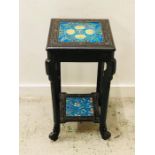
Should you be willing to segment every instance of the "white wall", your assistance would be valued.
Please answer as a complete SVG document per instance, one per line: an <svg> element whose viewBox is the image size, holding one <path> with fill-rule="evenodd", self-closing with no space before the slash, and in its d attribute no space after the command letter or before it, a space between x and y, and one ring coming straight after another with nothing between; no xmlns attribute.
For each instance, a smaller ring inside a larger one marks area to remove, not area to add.
<svg viewBox="0 0 155 155"><path fill-rule="evenodd" d="M112 85L119 86L134 86L134 0L21 0L20 3L20 85L45 85L49 84L48 78L45 74L45 69L44 62L46 58L46 54L45 50L46 44L50 21L50 18L54 17L55 18L109 18L114 39L117 50L115 56L117 60L117 71L112 82ZM71 64L67 63L62 65L63 71L63 84L78 84L95 85L97 65L95 64Z"/></svg>

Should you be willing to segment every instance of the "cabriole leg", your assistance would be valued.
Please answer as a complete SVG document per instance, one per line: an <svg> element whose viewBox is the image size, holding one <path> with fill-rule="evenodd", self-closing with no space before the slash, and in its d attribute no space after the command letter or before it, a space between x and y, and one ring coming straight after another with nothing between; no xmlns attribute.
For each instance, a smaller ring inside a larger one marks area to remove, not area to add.
<svg viewBox="0 0 155 155"><path fill-rule="evenodd" d="M52 131L49 135L49 138L54 141L56 141L58 138L60 131L60 117L59 100L59 95L61 91L61 87L60 70L60 62L53 62L49 59L47 59L46 62L46 71L48 75L51 85L52 102L53 104L53 116L54 122L53 133Z"/></svg>
<svg viewBox="0 0 155 155"><path fill-rule="evenodd" d="M104 64L105 66L104 62L101 63L100 70L100 82L98 87L99 95L99 102L101 110L100 119L100 127L99 127L101 135L104 140L106 140L111 137L111 133L107 130L106 119L107 114L108 102L110 87L110 83L113 77L114 72L115 74L116 63L115 59L111 59L113 60L106 62L107 66L106 70L104 70Z"/></svg>

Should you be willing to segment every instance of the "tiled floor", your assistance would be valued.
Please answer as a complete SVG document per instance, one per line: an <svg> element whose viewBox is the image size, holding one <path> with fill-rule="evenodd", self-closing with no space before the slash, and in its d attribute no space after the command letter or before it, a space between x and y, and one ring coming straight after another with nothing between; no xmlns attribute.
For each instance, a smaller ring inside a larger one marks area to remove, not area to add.
<svg viewBox="0 0 155 155"><path fill-rule="evenodd" d="M109 140L105 141L101 139L100 134L98 130L98 124L82 122L83 123L68 123L61 125L61 132L59 138L56 142L53 142L48 139L48 135L52 128L52 108L50 98L46 98L42 97L38 98L26 97L21 97L20 100L20 155L81 155L134 155L134 98L126 98L122 99L116 98L112 98L110 99L108 115L108 128L111 132L112 136Z"/></svg>

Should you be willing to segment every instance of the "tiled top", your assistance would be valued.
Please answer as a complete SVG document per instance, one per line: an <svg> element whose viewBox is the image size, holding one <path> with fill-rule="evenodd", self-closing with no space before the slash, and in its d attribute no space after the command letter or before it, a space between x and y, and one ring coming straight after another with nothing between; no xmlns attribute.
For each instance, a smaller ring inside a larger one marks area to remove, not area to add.
<svg viewBox="0 0 155 155"><path fill-rule="evenodd" d="M86 42L95 43L99 43L103 42L102 26L101 23L97 22L60 22L59 28L59 32L58 41L61 42Z"/></svg>
<svg viewBox="0 0 155 155"><path fill-rule="evenodd" d="M66 97L66 116L73 116L71 117L76 116L93 116L94 112L93 105L93 98L91 97Z"/></svg>
<svg viewBox="0 0 155 155"><path fill-rule="evenodd" d="M107 49L115 51L115 48L112 35L110 28L109 20L105 19L52 19L51 22L47 46L47 50L53 50L57 51L57 49L71 49L75 49L79 48L79 49L83 48L90 49L101 49L105 50Z"/></svg>

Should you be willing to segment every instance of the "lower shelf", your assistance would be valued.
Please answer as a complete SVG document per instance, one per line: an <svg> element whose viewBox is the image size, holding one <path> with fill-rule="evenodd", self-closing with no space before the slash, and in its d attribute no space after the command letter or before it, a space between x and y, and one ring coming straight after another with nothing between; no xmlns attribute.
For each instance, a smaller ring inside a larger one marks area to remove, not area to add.
<svg viewBox="0 0 155 155"><path fill-rule="evenodd" d="M99 111L97 95L96 93L86 94L73 94L61 93L60 96L60 122L63 123L73 121L88 121L99 122Z"/></svg>

